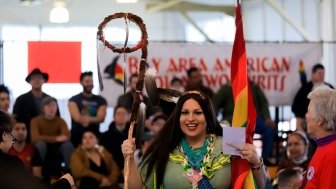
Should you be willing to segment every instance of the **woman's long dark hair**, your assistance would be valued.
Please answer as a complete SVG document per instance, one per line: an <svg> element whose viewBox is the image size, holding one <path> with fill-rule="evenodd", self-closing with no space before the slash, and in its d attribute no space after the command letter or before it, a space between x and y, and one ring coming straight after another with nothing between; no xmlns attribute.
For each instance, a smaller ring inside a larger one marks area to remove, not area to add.
<svg viewBox="0 0 336 189"><path fill-rule="evenodd" d="M158 134L153 142L146 151L143 158L144 162L142 163L147 164L146 180L149 179L152 172L155 171L157 184L156 188L160 188L163 182L163 178L168 160L169 160L169 155L179 144L184 135L180 127L180 117L182 108L184 103L189 99L194 99L199 103L201 107L206 120L207 128L207 133L210 134L222 135L222 130L218 122L211 102L209 98L203 94L197 91L189 91L182 95L179 99L173 112L168 119L166 123Z"/></svg>

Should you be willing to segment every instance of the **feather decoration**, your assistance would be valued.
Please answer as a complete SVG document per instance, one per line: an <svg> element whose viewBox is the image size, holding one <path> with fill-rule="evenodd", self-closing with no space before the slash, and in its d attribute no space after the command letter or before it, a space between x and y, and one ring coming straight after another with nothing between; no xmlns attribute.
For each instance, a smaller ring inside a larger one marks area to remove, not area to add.
<svg viewBox="0 0 336 189"><path fill-rule="evenodd" d="M104 88L102 77L100 66L100 56L99 51L100 53L99 48L99 43L97 38L97 66L98 76L99 88L101 92L105 89Z"/></svg>
<svg viewBox="0 0 336 189"><path fill-rule="evenodd" d="M153 68L149 68L146 72L144 80L145 84L145 87L150 101L153 106L156 107L158 106L160 101L159 94L155 79L156 75L156 70Z"/></svg>
<svg viewBox="0 0 336 189"><path fill-rule="evenodd" d="M128 79L127 74L127 53L124 51L123 55L124 53L124 93L126 93L127 83L127 77ZM126 29L126 38L124 44L124 49L126 49L128 41L129 33L129 29L127 19L128 13L126 13L124 17L126 26L125 25Z"/></svg>
<svg viewBox="0 0 336 189"><path fill-rule="evenodd" d="M136 135L135 137L136 141L135 141L137 146L141 145L142 140L144 132L146 117L146 107L145 103L141 102L139 108L139 110L137 118Z"/></svg>
<svg viewBox="0 0 336 189"><path fill-rule="evenodd" d="M177 102L179 98L182 94L181 92L176 90L170 89L168 89L158 88L159 95L160 99L170 102L172 102L177 103Z"/></svg>
<svg viewBox="0 0 336 189"><path fill-rule="evenodd" d="M126 93L127 83L128 85L127 80L127 64L125 61L123 70L124 74L124 84L123 82L124 86L123 84L124 89L124 93ZM126 57L125 60L126 62Z"/></svg>

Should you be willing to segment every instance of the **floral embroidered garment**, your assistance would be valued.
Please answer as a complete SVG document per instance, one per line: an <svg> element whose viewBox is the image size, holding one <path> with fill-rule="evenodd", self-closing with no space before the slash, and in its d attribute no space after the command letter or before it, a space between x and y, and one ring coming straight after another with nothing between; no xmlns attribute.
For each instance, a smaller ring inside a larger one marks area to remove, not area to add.
<svg viewBox="0 0 336 189"><path fill-rule="evenodd" d="M209 181L213 188L220 189L228 189L230 186L231 175L230 156L222 154L223 145L222 144L222 137L214 137L212 141L209 141L209 146L213 145L213 148L207 158L206 162L203 162L202 171L202 176L204 175ZM195 188L189 180L185 177L186 171L186 157L183 153L180 146L170 154L169 160L167 164L166 171L164 176L163 185L161 188L168 189L177 189L175 188L184 189L188 189ZM154 174L152 174L150 179L145 180L146 171L146 167L141 168L141 177L145 184L148 189L155 189L154 182L155 184Z"/></svg>

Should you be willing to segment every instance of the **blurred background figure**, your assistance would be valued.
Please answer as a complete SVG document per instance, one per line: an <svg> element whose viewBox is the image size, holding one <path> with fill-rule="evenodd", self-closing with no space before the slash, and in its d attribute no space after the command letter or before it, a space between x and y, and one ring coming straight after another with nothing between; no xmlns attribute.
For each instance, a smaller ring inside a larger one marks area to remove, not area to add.
<svg viewBox="0 0 336 189"><path fill-rule="evenodd" d="M31 141L35 146L41 157L44 165L43 168L43 173L46 177L60 175L62 171L67 171L69 168L70 156L74 148L70 140L70 133L67 125L64 119L58 116L57 115L57 103L55 98L49 97L44 97L41 103L42 114L32 119L31 124Z"/></svg>
<svg viewBox="0 0 336 189"><path fill-rule="evenodd" d="M301 131L307 133L307 126L305 116L308 110L308 106L310 101L307 97L309 93L315 89L320 86L327 86L331 88L335 88L330 84L326 82L325 81L325 69L323 65L319 63L314 65L312 69L311 79L308 83L303 84L296 94L292 104L292 112L294 113L296 120L296 130ZM311 157L313 155L317 147L316 143L315 143L313 138L309 135L307 135L309 140L309 146L308 153Z"/></svg>
<svg viewBox="0 0 336 189"><path fill-rule="evenodd" d="M0 87L0 110L7 112L8 112L10 105L10 92L9 90L5 85L1 84Z"/></svg>
<svg viewBox="0 0 336 189"><path fill-rule="evenodd" d="M282 189L300 189L301 187L303 178L300 170L298 169L291 168L287 168L282 170L278 173L277 179L276 177L277 183L275 183L275 187L273 188Z"/></svg>
<svg viewBox="0 0 336 189"><path fill-rule="evenodd" d="M32 176L32 175L26 168L23 162L18 157L11 155L7 154L8 151L17 140L12 133L13 125L13 121L9 115L5 112L0 110L0 189L20 189L29 188L40 189L44 189L49 188ZM51 188L56 189L60 189L71 188L74 184L74 180L70 174L66 174L61 177L61 179L52 184Z"/></svg>
<svg viewBox="0 0 336 189"><path fill-rule="evenodd" d="M28 135L27 136L27 140L29 143L31 139L30 134L30 127L31 119L41 114L41 102L44 97L50 96L42 91L42 88L43 84L47 82L49 78L48 74L41 71L41 70L37 68L33 70L29 73L29 74L25 79L25 81L31 85L31 90L28 92L19 96L16 100L14 104L13 111L15 118L24 122L26 126ZM57 109L57 115L60 115L59 111Z"/></svg>
<svg viewBox="0 0 336 189"><path fill-rule="evenodd" d="M269 108L268 101L264 93L259 85L250 80L250 84L252 92L255 107L257 114L257 118L256 122L255 133L262 135L262 156L266 165L271 165L276 163L272 155L273 147L273 143L275 136L275 124L271 118ZM213 105L215 110L222 120L225 120L232 124L232 119L234 108L234 100L231 83L228 82L221 87L213 99Z"/></svg>
<svg viewBox="0 0 336 189"><path fill-rule="evenodd" d="M105 149L111 153L120 170L123 170L124 166L124 158L121 150L121 146L122 142L128 138L128 133L130 125L129 122L130 114L127 109L123 106L119 105L120 106L116 106L114 110L113 121L110 123L108 131L102 134L100 144L105 147ZM121 174L119 179L119 183L123 183L123 175Z"/></svg>
<svg viewBox="0 0 336 189"><path fill-rule="evenodd" d="M296 94L292 106L292 110L296 118L297 122L296 124L297 130L301 131L306 132L305 113L306 115L307 111L308 105L310 100L307 97L309 93L317 87L325 85L325 86L329 86L331 88L335 88L330 84L326 82L325 81L325 70L323 65L318 63L319 64L314 65L312 69L311 81L305 84L303 84Z"/></svg>
<svg viewBox="0 0 336 189"><path fill-rule="evenodd" d="M136 73L134 73L130 75L129 82L130 90L124 94L118 97L117 104L117 106L121 106L125 107L128 111L129 112L131 112L134 99L133 98L136 91L136 84L138 80L138 74ZM155 111L155 108L151 105L150 101L147 96L143 95L143 100L146 105L146 118L147 118L152 115Z"/></svg>
<svg viewBox="0 0 336 189"><path fill-rule="evenodd" d="M181 79L177 77L173 77L171 81L170 80L170 84L169 88L172 89L179 91L182 93L185 91L185 87L182 80Z"/></svg>
<svg viewBox="0 0 336 189"><path fill-rule="evenodd" d="M310 158L308 158L308 147L309 143L308 139L304 133L298 131L288 135L287 142L287 150L286 159L280 162L279 167L278 165L278 170L281 170L285 168L291 168L298 167L302 168L303 171L306 171L310 160Z"/></svg>
<svg viewBox="0 0 336 189"><path fill-rule="evenodd" d="M168 118L167 117L167 116L161 113L160 113L158 114L157 114L152 118L151 125L150 129L153 136L157 136L158 134L165 124Z"/></svg>
<svg viewBox="0 0 336 189"><path fill-rule="evenodd" d="M135 163L137 164L141 161L143 156L148 148L151 144L153 142L154 136L151 132L145 132L143 136L142 141L140 148L136 149L136 150L134 154Z"/></svg>
<svg viewBox="0 0 336 189"><path fill-rule="evenodd" d="M162 112L169 117L172 113L176 105L177 104L173 102L169 102L164 100L160 100L160 104L159 105ZM173 77L168 88L178 91L182 93L186 90L185 89L183 82L180 78L176 77Z"/></svg>
<svg viewBox="0 0 336 189"><path fill-rule="evenodd" d="M209 88L203 85L203 77L200 70L198 68L194 67L193 67L188 70L187 69L188 82L185 88L186 91L196 90L201 92L206 95L211 99L212 99L214 95L213 91Z"/></svg>
<svg viewBox="0 0 336 189"><path fill-rule="evenodd" d="M27 134L27 130L25 124L22 122L15 121L12 133L16 138L17 140L10 149L9 148L8 154L17 156L17 157L21 159L25 165L28 171L32 173L35 177L42 178L42 161L40 155L32 144L26 142Z"/></svg>
<svg viewBox="0 0 336 189"><path fill-rule="evenodd" d="M102 146L98 145L98 140L96 136L93 132L89 131L85 131L83 135L82 144L72 153L71 158L71 169L74 177L78 185L78 189L114 189L118 188L118 179L120 172L120 170L109 152Z"/></svg>
<svg viewBox="0 0 336 189"><path fill-rule="evenodd" d="M80 78L80 83L83 88L83 92L71 97L69 100L68 106L71 117L71 141L76 148L81 142L84 131L89 130L95 133L97 137L100 137L100 123L104 122L106 114L107 103L106 99L99 95L92 94L93 84L93 73L90 71L81 73Z"/></svg>

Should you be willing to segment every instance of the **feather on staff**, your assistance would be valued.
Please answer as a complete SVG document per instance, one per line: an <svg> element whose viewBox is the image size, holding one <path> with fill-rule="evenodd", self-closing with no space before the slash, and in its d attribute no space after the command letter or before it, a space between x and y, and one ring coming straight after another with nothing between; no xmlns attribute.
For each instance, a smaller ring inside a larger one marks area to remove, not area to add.
<svg viewBox="0 0 336 189"><path fill-rule="evenodd" d="M168 89L158 88L159 95L160 99L170 102L172 102L176 103L181 95L183 94L179 91L171 89Z"/></svg>
<svg viewBox="0 0 336 189"><path fill-rule="evenodd" d="M137 119L136 128L136 134L135 139L136 145L141 145L142 140L144 132L145 127L146 115L146 107L145 103L141 102L140 105Z"/></svg>
<svg viewBox="0 0 336 189"><path fill-rule="evenodd" d="M154 68L151 68L147 69L145 77L145 87L150 101L153 106L156 107L158 106L160 101L159 94L155 79L156 75L156 70Z"/></svg>

